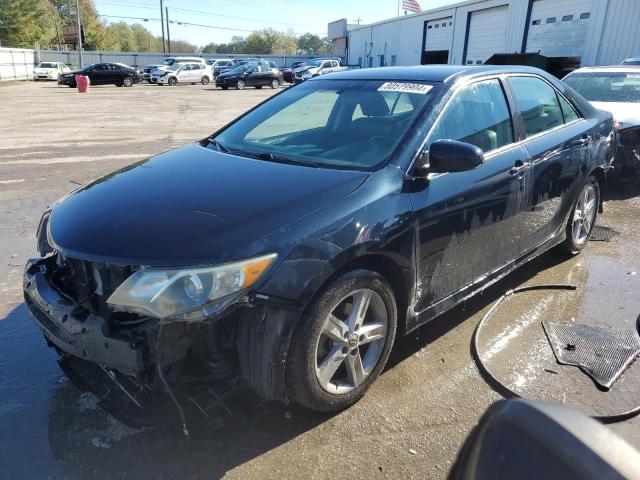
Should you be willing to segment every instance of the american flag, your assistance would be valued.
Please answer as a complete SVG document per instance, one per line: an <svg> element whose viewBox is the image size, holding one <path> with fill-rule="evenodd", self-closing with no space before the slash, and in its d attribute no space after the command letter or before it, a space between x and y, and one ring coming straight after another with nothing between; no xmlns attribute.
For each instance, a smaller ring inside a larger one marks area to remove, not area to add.
<svg viewBox="0 0 640 480"><path fill-rule="evenodd" d="M417 0L402 0L402 10L406 12L408 11L413 12L421 12L422 10L420 5Z"/></svg>

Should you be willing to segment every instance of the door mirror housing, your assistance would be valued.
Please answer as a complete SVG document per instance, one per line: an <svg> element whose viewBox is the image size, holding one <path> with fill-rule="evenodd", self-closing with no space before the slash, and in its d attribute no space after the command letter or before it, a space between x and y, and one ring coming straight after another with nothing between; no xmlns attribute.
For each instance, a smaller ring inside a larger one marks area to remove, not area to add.
<svg viewBox="0 0 640 480"><path fill-rule="evenodd" d="M421 162L416 164L416 171L421 175L431 173L452 173L470 171L481 165L484 161L484 154L483 150L476 146L468 143L452 140L443 140L438 140L431 144L428 153L426 151L420 156Z"/></svg>

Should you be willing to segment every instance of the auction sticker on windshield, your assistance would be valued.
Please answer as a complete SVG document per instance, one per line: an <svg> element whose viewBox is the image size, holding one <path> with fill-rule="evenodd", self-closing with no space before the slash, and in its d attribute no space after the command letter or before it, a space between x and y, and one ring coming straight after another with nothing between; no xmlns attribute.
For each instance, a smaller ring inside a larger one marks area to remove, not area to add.
<svg viewBox="0 0 640 480"><path fill-rule="evenodd" d="M419 84L414 83L394 82L386 82L378 88L378 91L385 92L394 92L407 93L420 94L424 95L428 93L433 87L429 85Z"/></svg>

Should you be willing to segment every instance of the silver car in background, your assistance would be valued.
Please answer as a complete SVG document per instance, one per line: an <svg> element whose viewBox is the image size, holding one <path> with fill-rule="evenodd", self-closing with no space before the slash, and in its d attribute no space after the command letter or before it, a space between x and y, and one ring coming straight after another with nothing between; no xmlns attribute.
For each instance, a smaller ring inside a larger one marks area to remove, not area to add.
<svg viewBox="0 0 640 480"><path fill-rule="evenodd" d="M618 148L614 165L618 175L623 177L634 176L640 179L640 66L624 66L588 67L576 70L564 78L564 82L592 103L594 107L612 113L616 122L616 127L618 135Z"/></svg>

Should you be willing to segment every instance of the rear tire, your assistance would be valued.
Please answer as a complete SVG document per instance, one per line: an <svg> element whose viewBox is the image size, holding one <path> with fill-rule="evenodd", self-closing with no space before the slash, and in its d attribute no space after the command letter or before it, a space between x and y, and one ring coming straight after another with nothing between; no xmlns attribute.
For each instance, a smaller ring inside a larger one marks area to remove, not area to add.
<svg viewBox="0 0 640 480"><path fill-rule="evenodd" d="M237 89L240 90L244 90L246 87L246 82L243 80L238 80L237 85Z"/></svg>
<svg viewBox="0 0 640 480"><path fill-rule="evenodd" d="M560 249L571 255L577 255L584 249L591 237L598 215L598 211L601 201L601 194L599 185L597 179L591 175L581 190L573 207L566 226L566 240L560 245Z"/></svg>
<svg viewBox="0 0 640 480"><path fill-rule="evenodd" d="M201 80L202 85L208 85L210 81L208 76L203 76Z"/></svg>
<svg viewBox="0 0 640 480"><path fill-rule="evenodd" d="M356 270L341 276L334 281L311 303L295 328L290 344L285 373L285 383L289 398L314 411L337 411L350 406L362 397L384 369L393 345L397 323L397 306L392 290L384 279L377 273L367 270Z"/></svg>

